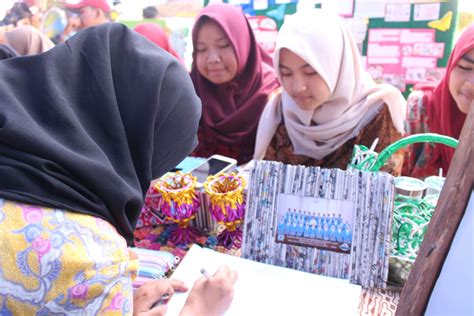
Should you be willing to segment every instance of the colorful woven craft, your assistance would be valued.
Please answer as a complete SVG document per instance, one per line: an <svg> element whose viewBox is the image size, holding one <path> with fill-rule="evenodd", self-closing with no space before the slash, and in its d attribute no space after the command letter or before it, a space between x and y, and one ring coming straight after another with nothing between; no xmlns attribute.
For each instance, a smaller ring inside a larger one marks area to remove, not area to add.
<svg viewBox="0 0 474 316"><path fill-rule="evenodd" d="M224 225L226 229L218 235L218 243L228 248L236 247L240 247L242 239L242 234L241 225L244 218L245 208L245 204L243 196L243 191L245 187L245 181L241 176L237 176L235 173L229 174L220 174L213 176L209 176L204 184L204 188L210 200L210 212L212 216L219 224Z"/></svg>
<svg viewBox="0 0 474 316"><path fill-rule="evenodd" d="M196 195L195 190L197 178L189 174L184 174L180 172L168 174L158 180L152 188L161 194L161 198L159 208L162 213L166 215L167 219L172 220L176 225L171 234L170 238L175 244L188 243L194 242L198 234L197 229L188 224L194 217L199 208L199 200Z"/></svg>

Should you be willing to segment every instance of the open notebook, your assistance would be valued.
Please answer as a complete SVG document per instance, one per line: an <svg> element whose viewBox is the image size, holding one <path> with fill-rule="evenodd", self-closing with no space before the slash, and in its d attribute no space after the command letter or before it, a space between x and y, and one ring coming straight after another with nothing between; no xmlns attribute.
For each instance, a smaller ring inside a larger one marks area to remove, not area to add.
<svg viewBox="0 0 474 316"><path fill-rule="evenodd" d="M226 265L238 271L239 276L235 286L235 292L234 299L230 308L225 316L240 315L253 316L272 315L353 315L357 313L360 298L361 286L350 284L348 280L327 277L262 263L216 252L212 250L193 245L177 268L172 277L184 282L191 288L194 282L203 275L199 272L204 267L212 276L220 265ZM189 293L175 293L169 302L167 315L178 315Z"/></svg>

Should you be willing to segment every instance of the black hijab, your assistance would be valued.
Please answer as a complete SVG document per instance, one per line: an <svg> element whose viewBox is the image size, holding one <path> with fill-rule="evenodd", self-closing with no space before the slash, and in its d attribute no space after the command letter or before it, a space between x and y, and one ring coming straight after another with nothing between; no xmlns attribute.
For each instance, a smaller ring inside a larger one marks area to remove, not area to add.
<svg viewBox="0 0 474 316"><path fill-rule="evenodd" d="M201 111L200 100L196 95L188 73L178 61L166 52L125 26L117 23L110 23L82 31L68 41L43 54L0 61L0 197L21 202L71 210L100 217L110 222L130 243L133 237L133 229L142 206L145 193L152 179L160 176L176 165L192 151L197 143L196 133Z"/></svg>
<svg viewBox="0 0 474 316"><path fill-rule="evenodd" d="M8 45L2 44L0 44L0 60L8 59L14 57L16 57L20 56L16 51L15 49Z"/></svg>

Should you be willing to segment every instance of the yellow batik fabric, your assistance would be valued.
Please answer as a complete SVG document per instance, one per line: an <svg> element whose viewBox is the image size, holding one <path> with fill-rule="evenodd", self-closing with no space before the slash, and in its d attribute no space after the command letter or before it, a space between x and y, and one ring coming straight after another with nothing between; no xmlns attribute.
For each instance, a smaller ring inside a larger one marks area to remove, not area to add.
<svg viewBox="0 0 474 316"><path fill-rule="evenodd" d="M92 216L59 209L55 209L19 203L0 199L0 315L131 315L133 311L132 277L136 275L138 268L138 260L130 260L126 242L113 226L106 221Z"/></svg>

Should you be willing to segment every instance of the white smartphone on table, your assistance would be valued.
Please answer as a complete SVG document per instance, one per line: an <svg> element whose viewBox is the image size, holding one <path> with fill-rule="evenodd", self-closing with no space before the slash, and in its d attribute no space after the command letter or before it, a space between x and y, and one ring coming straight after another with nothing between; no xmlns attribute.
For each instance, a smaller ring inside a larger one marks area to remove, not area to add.
<svg viewBox="0 0 474 316"><path fill-rule="evenodd" d="M190 171L192 175L196 176L198 185L202 185L206 181L208 176L217 174L221 172L227 173L233 171L237 164L237 160L227 157L220 155L212 155L208 159L198 166Z"/></svg>

